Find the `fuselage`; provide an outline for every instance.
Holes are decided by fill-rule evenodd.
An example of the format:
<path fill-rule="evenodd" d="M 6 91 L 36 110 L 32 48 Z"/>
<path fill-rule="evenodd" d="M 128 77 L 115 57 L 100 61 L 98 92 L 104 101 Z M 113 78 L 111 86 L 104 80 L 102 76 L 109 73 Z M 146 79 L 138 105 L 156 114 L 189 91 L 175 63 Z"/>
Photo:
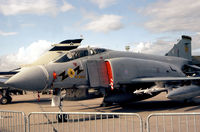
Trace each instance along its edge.
<path fill-rule="evenodd" d="M 91 87 L 90 84 L 90 77 L 88 71 L 92 72 L 91 71 L 90 67 L 94 67 L 94 73 L 98 65 L 92 64 L 87 63 L 93 60 L 97 61 L 101 61 L 103 62 L 110 59 L 119 58 L 127 58 L 136 59 L 135 63 L 142 62 L 143 66 L 139 67 L 140 68 L 144 66 L 145 69 L 150 64 L 154 66 L 154 63 L 159 65 L 163 62 L 163 65 L 173 65 L 176 69 L 180 69 L 179 72 L 182 72 L 181 69 L 184 65 L 191 63 L 188 60 L 176 57 L 160 56 L 137 53 L 121 51 L 116 51 L 103 49 L 99 48 L 93 49 L 84 48 L 80 48 L 71 51 L 57 60 L 46 65 L 37 66 L 26 68 L 19 73 L 9 79 L 7 82 L 9 85 L 26 90 L 36 91 L 40 91 L 47 88 L 69 88 L 73 87 L 82 88 L 87 88 Z M 139 70 L 133 67 L 128 67 L 132 69 L 131 71 L 137 71 Z M 180 73 L 176 76 L 184 76 L 184 73 Z M 154 76 L 157 76 L 156 72 Z M 145 66 L 146 61 L 147 63 L 145 67 Z M 127 63 L 129 62 L 127 59 Z M 105 74 L 107 74 L 107 70 L 106 72 Z M 152 70 L 151 73 L 152 75 Z"/>
<path fill-rule="evenodd" d="M 176 57 L 159 56 L 153 55 L 143 54 L 139 53 L 127 52 L 119 51 L 107 50 L 104 52 L 79 58 L 65 62 L 54 62 L 45 66 L 49 74 L 50 80 L 54 79 L 50 76 L 55 72 L 58 78 L 54 80 L 54 85 L 56 87 L 68 88 L 73 87 L 90 87 L 89 75 L 88 71 L 89 66 L 88 66 L 87 62 L 93 60 L 103 61 L 115 58 L 134 58 L 139 60 L 149 60 L 145 62 L 153 62 L 161 63 L 170 64 L 174 66 L 178 69 L 181 69 L 185 64 L 189 64 L 190 62 L 188 60 Z M 67 74 L 69 74 L 69 69 L 72 69 L 75 73 L 71 77 Z M 77 74 L 77 68 L 75 71 L 74 69 L 78 67 L 78 71 L 79 70 L 83 70 L 81 72 Z M 138 70 L 133 67 L 132 66 L 132 71 L 136 71 Z M 182 76 L 186 76 L 183 74 L 182 72 Z M 148 67 L 148 63 L 146 64 Z M 121 67 L 119 70 L 122 69 Z M 134 62 L 137 63 L 137 62 L 138 61 Z M 157 76 L 157 74 L 154 75 Z M 95 65 L 94 66 L 96 69 Z"/>

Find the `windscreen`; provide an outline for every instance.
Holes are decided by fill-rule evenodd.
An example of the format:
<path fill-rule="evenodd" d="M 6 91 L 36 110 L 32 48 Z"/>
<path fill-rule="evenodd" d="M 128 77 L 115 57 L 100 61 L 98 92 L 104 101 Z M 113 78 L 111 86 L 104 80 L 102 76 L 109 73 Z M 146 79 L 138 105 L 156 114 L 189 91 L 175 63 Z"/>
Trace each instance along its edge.
<path fill-rule="evenodd" d="M 98 54 L 106 51 L 105 49 L 97 48 L 89 48 L 91 49 L 85 48 L 81 48 L 83 49 L 78 49 L 72 50 L 65 54 L 57 60 L 55 62 L 59 63 L 63 62 L 67 62 L 75 59 L 81 58 L 86 56 Z"/>

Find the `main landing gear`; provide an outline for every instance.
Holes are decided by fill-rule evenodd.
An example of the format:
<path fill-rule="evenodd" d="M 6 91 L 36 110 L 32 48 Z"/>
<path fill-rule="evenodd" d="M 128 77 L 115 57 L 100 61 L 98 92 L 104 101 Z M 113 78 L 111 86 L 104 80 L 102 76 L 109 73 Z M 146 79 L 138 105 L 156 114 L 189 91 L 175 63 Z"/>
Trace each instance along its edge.
<path fill-rule="evenodd" d="M 113 102 L 107 100 L 107 99 L 111 94 L 112 96 L 113 91 L 110 90 L 111 88 L 107 89 L 103 90 L 105 91 L 101 91 L 104 96 L 104 98 L 101 104 L 100 103 L 100 107 L 106 107 L 114 105 L 113 104 Z"/>
<path fill-rule="evenodd" d="M 100 105 L 100 107 L 105 107 L 112 106 L 114 104 L 110 102 L 103 101 Z"/>
<path fill-rule="evenodd" d="M 12 97 L 10 95 L 9 91 L 10 90 L 4 89 L 0 91 L 0 103 L 4 105 L 10 103 L 11 103 L 12 99 Z"/>
<path fill-rule="evenodd" d="M 69 115 L 67 114 L 63 114 L 62 111 L 63 113 L 62 106 L 62 101 L 63 99 L 61 97 L 61 89 L 57 88 L 56 88 L 54 89 L 53 90 L 53 95 L 52 99 L 51 106 L 58 107 L 60 112 L 60 114 L 57 114 L 56 116 L 56 120 L 57 118 L 58 122 L 67 122 L 68 118 L 69 120 Z"/>

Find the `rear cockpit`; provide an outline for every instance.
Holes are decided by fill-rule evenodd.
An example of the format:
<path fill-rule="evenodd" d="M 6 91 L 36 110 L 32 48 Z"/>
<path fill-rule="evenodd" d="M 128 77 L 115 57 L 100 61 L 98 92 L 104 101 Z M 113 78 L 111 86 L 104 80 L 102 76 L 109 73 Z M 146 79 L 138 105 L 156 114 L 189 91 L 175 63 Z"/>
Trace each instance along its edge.
<path fill-rule="evenodd" d="M 59 63 L 66 62 L 77 59 L 88 56 L 99 54 L 107 51 L 106 49 L 102 48 L 80 48 L 72 50 L 71 50 L 57 59 L 58 60 L 53 61 L 56 63 Z"/>

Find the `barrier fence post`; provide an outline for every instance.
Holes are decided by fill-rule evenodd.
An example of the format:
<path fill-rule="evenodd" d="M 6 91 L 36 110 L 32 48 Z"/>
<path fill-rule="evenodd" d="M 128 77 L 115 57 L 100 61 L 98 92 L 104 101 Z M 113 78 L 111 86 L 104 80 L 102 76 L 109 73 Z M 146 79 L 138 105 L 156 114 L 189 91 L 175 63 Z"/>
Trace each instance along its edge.
<path fill-rule="evenodd" d="M 66 131 L 75 132 L 75 131 L 82 132 L 92 131 L 101 132 L 118 132 L 122 131 L 129 132 L 143 132 L 143 123 L 142 119 L 139 114 L 133 113 L 107 113 L 85 112 L 33 112 L 26 116 L 23 112 L 11 111 L 6 111 L 0 110 L 0 131 L 3 132 L 11 131 L 30 132 L 34 131 L 51 132 L 57 131 L 62 132 Z M 196 132 L 200 131 L 200 126 L 196 124 L 200 123 L 200 113 L 155 113 L 149 115 L 145 121 L 146 125 L 146 131 L 149 132 L 188 132 L 192 131 Z"/>
<path fill-rule="evenodd" d="M 1 132 L 14 131 L 18 132 L 18 131 L 22 132 L 26 132 L 26 117 L 24 113 L 23 112 L 13 111 L 8 111 L 0 110 L 0 130 Z"/>
<path fill-rule="evenodd" d="M 173 132 L 188 132 L 192 131 L 195 132 L 200 131 L 200 126 L 195 124 L 199 123 L 197 122 L 200 122 L 200 113 L 154 113 L 149 115 L 146 120 L 147 128 L 147 132 L 164 132 L 168 131 Z"/>
<path fill-rule="evenodd" d="M 114 132 L 118 132 L 122 131 L 129 132 L 143 132 L 143 126 L 141 117 L 138 114 L 134 113 L 106 113 L 86 112 L 33 112 L 28 115 L 28 132 L 30 132 L 35 131 L 35 130 L 44 132 L 48 131 L 58 131 L 60 132 L 65 131 L 76 132 L 74 131 L 83 132 L 89 131 L 94 132 L 92 131 L 99 132 L 107 132 L 105 131 Z M 35 116 L 39 116 L 41 118 L 39 119 L 35 118 Z M 64 118 L 60 119 L 59 120 L 59 116 Z M 120 129 L 117 128 L 120 126 Z M 118 119 L 120 123 L 117 121 Z"/>

